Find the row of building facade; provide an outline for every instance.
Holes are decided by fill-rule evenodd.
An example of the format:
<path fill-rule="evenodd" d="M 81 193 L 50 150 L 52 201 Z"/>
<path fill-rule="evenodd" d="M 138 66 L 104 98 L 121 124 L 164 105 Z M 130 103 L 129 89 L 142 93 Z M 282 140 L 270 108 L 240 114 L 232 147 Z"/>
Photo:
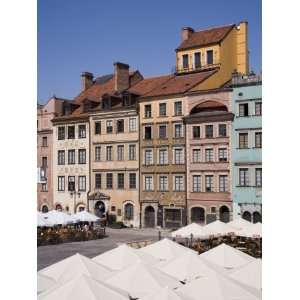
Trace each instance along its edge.
<path fill-rule="evenodd" d="M 116 62 L 114 66 L 114 73 L 96 78 L 89 71 L 81 74 L 82 90 L 74 99 L 70 100 L 53 97 L 43 106 L 38 106 L 38 167 L 39 172 L 38 195 L 38 210 L 60 209 L 72 213 L 85 209 L 100 216 L 114 215 L 115 219 L 133 227 L 178 227 L 190 222 L 207 223 L 217 219 L 227 221 L 238 216 L 256 222 L 261 220 L 261 198 L 262 176 L 261 156 L 262 138 L 261 115 L 262 109 L 261 78 L 254 74 L 249 74 L 247 22 L 197 31 L 190 28 L 182 28 L 182 41 L 176 49 L 176 72 L 166 75 L 146 78 L 137 70 L 132 72 L 127 64 Z"/>

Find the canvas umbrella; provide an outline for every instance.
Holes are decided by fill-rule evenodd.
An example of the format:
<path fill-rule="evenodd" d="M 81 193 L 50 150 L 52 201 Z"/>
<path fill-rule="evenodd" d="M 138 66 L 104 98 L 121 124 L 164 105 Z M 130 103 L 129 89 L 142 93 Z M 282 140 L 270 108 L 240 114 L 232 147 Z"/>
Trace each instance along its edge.
<path fill-rule="evenodd" d="M 49 221 L 44 218 L 44 214 L 39 212 L 37 214 L 37 227 L 51 227 L 53 226 Z"/>
<path fill-rule="evenodd" d="M 171 235 L 173 237 L 177 237 L 190 238 L 192 233 L 193 237 L 195 237 L 200 236 L 204 234 L 204 227 L 195 223 L 192 223 L 188 225 L 181 228 L 177 230 L 172 232 Z"/>
<path fill-rule="evenodd" d="M 37 277 L 37 292 L 38 294 L 52 287 L 57 282 L 51 278 L 47 276 L 42 274 L 38 274 Z"/>
<path fill-rule="evenodd" d="M 223 268 L 228 270 L 237 268 L 247 264 L 255 260 L 253 257 L 241 251 L 234 248 L 223 243 L 222 244 L 216 247 L 211 249 L 208 251 L 201 254 L 200 257 L 212 264 Z"/>
<path fill-rule="evenodd" d="M 139 261 L 132 265 L 116 273 L 116 274 L 105 280 L 109 284 L 126 291 L 134 298 L 138 298 L 146 296 L 163 287 L 167 286 L 173 289 L 178 287 L 182 285 L 178 280 L 164 273 L 152 266 L 142 263 L 144 262 Z"/>
<path fill-rule="evenodd" d="M 240 268 L 232 272 L 229 276 L 232 279 L 236 280 L 236 281 L 246 285 L 254 288 L 260 290 L 262 289 L 262 263 L 261 259 L 257 259 L 252 262 L 251 262 Z"/>
<path fill-rule="evenodd" d="M 43 214 L 46 216 L 44 218 L 51 223 L 55 225 L 65 225 L 75 223 L 75 220 L 69 215 L 63 212 L 52 210 L 47 213 Z"/>
<path fill-rule="evenodd" d="M 93 258 L 93 261 L 108 267 L 114 270 L 120 270 L 130 265 L 131 265 L 140 260 L 147 264 L 151 264 L 154 265 L 159 261 L 151 255 L 137 250 L 125 244 L 123 244 L 111 250 L 97 256 Z"/>
<path fill-rule="evenodd" d="M 57 281 L 64 281 L 75 275 L 77 273 L 79 273 L 91 276 L 98 280 L 104 279 L 107 275 L 111 274 L 111 270 L 104 266 L 101 266 L 90 259 L 78 253 L 58 262 L 43 269 L 38 272 L 40 274 L 45 275 Z"/>
<path fill-rule="evenodd" d="M 224 276 L 215 273 L 213 276 L 201 277 L 189 283 L 178 289 L 178 292 L 180 292 L 195 299 L 216 300 L 233 300 L 237 299 L 242 300 L 258 300 L 259 298 L 250 292 L 239 285 L 228 279 Z"/>
<path fill-rule="evenodd" d="M 167 262 L 159 267 L 159 269 L 167 274 L 172 276 L 183 282 L 188 282 L 200 277 L 204 276 L 208 276 L 216 272 L 210 267 L 207 264 L 198 254 L 190 251 L 187 251 L 179 256 Z"/>
<path fill-rule="evenodd" d="M 145 297 L 140 298 L 140 300 L 194 300 L 194 298 L 192 298 L 181 293 L 173 290 L 168 287 L 164 287 L 159 290 L 154 292 L 154 293 L 149 295 Z"/>
<path fill-rule="evenodd" d="M 74 215 L 75 218 L 82 222 L 95 222 L 99 220 L 100 220 L 100 218 L 84 210 L 84 211 L 79 212 L 75 214 Z"/>
<path fill-rule="evenodd" d="M 236 234 L 239 236 L 253 238 L 261 238 L 262 236 L 262 228 L 261 223 L 257 222 L 259 223 L 252 224 L 249 226 L 238 231 Z"/>
<path fill-rule="evenodd" d="M 236 229 L 236 230 L 240 230 L 252 225 L 252 223 L 242 218 L 238 218 L 226 224 L 228 225 Z"/>
<path fill-rule="evenodd" d="M 137 251 L 140 251 L 149 254 L 161 260 L 169 260 L 179 256 L 187 251 L 192 251 L 196 253 L 196 252 L 166 238 L 159 241 L 142 248 L 141 248 Z"/>
<path fill-rule="evenodd" d="M 203 231 L 203 235 L 199 237 L 204 237 L 202 238 L 213 236 L 222 236 L 226 235 L 231 232 L 234 232 L 235 228 L 232 227 L 226 223 L 217 220 L 204 226 Z"/>
<path fill-rule="evenodd" d="M 88 276 L 82 274 L 64 283 L 60 283 L 54 286 L 50 289 L 40 294 L 38 297 L 39 300 L 77 300 L 96 300 L 129 300 L 129 297 L 127 293 L 111 286 L 103 282 L 100 282 Z"/>

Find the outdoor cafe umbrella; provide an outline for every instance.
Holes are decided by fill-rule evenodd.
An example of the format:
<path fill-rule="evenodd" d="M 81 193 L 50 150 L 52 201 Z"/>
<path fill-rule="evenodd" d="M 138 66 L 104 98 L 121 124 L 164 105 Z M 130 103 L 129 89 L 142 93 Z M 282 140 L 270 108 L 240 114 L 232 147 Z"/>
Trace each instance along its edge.
<path fill-rule="evenodd" d="M 55 280 L 45 275 L 41 274 L 38 273 L 37 278 L 37 292 L 38 294 L 48 289 L 54 285 L 56 284 Z"/>
<path fill-rule="evenodd" d="M 38 300 L 77 300 L 96 300 L 129 300 L 128 293 L 122 291 L 103 282 L 98 281 L 86 275 L 81 274 L 68 281 L 64 283 L 60 283 L 54 286 L 50 289 L 38 295 Z"/>
<path fill-rule="evenodd" d="M 238 218 L 226 224 L 238 230 L 240 230 L 252 225 L 252 223 L 242 218 Z"/>
<path fill-rule="evenodd" d="M 156 290 L 153 294 L 149 294 L 148 296 L 140 298 L 140 300 L 194 300 L 194 298 L 192 298 L 181 293 L 173 290 L 166 286 L 157 291 Z"/>
<path fill-rule="evenodd" d="M 51 227 L 53 226 L 49 221 L 44 218 L 44 216 L 45 214 L 38 212 L 37 215 L 37 227 Z"/>
<path fill-rule="evenodd" d="M 193 238 L 204 234 L 204 227 L 196 223 L 192 223 L 190 224 L 172 232 L 171 235 L 171 236 L 175 238 L 178 237 L 186 238 L 190 238 L 192 233 Z"/>
<path fill-rule="evenodd" d="M 261 238 L 262 236 L 262 224 L 258 222 L 259 223 L 252 224 L 251 222 L 251 225 L 241 230 L 237 231 L 236 235 L 243 237 L 254 238 Z"/>
<path fill-rule="evenodd" d="M 67 214 L 63 212 L 55 210 L 52 210 L 47 213 L 43 214 L 45 215 L 44 218 L 51 223 L 55 225 L 64 225 L 76 223 L 76 221 L 74 218 Z"/>
<path fill-rule="evenodd" d="M 210 237 L 222 236 L 226 235 L 231 232 L 234 232 L 235 230 L 236 229 L 232 227 L 226 223 L 217 220 L 213 222 L 208 224 L 203 227 L 203 235 L 199 237 L 201 237 L 205 238 Z"/>
<path fill-rule="evenodd" d="M 114 270 L 120 270 L 136 262 L 141 260 L 145 263 L 154 265 L 159 261 L 150 254 L 142 252 L 127 245 L 123 244 L 111 250 L 97 256 L 93 258 L 93 262 L 94 261 L 110 268 Z"/>
<path fill-rule="evenodd" d="M 82 222 L 95 222 L 99 220 L 100 220 L 100 218 L 84 210 L 82 211 L 77 213 L 73 215 L 75 218 Z"/>

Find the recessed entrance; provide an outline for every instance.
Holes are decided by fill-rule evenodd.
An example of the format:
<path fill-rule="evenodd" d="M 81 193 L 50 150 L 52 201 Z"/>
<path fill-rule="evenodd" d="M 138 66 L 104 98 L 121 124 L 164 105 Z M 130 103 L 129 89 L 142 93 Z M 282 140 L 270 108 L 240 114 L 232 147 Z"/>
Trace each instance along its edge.
<path fill-rule="evenodd" d="M 194 222 L 202 224 L 205 223 L 205 212 L 204 208 L 200 207 L 193 207 L 191 210 L 191 222 Z"/>
<path fill-rule="evenodd" d="M 153 207 L 152 206 L 148 206 L 145 208 L 144 217 L 144 227 L 151 227 L 151 228 L 155 227 L 155 211 Z"/>
<path fill-rule="evenodd" d="M 105 213 L 105 205 L 103 201 L 97 201 L 95 205 L 95 215 L 101 218 L 104 217 Z"/>
<path fill-rule="evenodd" d="M 220 217 L 220 221 L 227 223 L 230 221 L 230 215 L 229 208 L 226 206 L 221 206 L 219 210 Z"/>

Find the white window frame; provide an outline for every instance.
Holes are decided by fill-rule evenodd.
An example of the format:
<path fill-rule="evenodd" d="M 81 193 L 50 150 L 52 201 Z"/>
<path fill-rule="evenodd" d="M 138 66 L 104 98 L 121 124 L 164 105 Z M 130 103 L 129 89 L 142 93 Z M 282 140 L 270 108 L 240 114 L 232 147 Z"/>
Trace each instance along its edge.
<path fill-rule="evenodd" d="M 215 157 L 214 152 L 214 148 L 205 148 L 205 154 L 204 152 L 205 158 L 205 162 L 210 163 L 210 162 L 214 162 L 214 155 Z M 206 159 L 208 158 L 207 153 L 208 150 L 211 150 L 212 156 L 211 154 L 212 158 L 211 160 Z"/>
<path fill-rule="evenodd" d="M 228 192 L 228 175 L 226 174 L 220 174 L 219 177 L 219 192 Z M 224 178 L 224 182 L 221 182 L 221 178 Z"/>
<path fill-rule="evenodd" d="M 193 148 L 192 151 L 192 162 L 195 163 L 200 163 L 201 161 L 201 149 L 199 148 Z M 197 156 L 198 156 L 198 158 L 196 161 L 195 157 L 195 152 L 197 151 L 199 152 Z"/>
<path fill-rule="evenodd" d="M 177 122 L 179 123 L 174 123 L 173 126 L 173 137 L 176 138 L 180 138 L 184 137 L 184 130 L 183 125 L 184 127 L 183 123 L 181 123 Z M 180 125 L 181 127 L 180 131 L 180 135 L 178 136 L 176 136 L 176 125 Z"/>
<path fill-rule="evenodd" d="M 123 145 L 117 145 L 117 160 L 120 161 L 124 161 L 125 159 L 125 146 Z"/>
<path fill-rule="evenodd" d="M 162 192 L 165 192 L 169 190 L 168 185 L 168 175 L 166 174 L 161 174 L 159 175 L 158 176 L 158 190 Z M 166 179 L 166 181 L 164 181 L 161 185 L 161 179 Z"/>
<path fill-rule="evenodd" d="M 128 126 L 129 128 L 129 132 L 136 132 L 137 130 L 137 119 L 135 118 L 129 118 L 129 122 Z"/>
<path fill-rule="evenodd" d="M 185 162 L 184 147 L 173 147 L 173 164 L 180 165 L 184 164 Z M 180 150 L 182 151 L 182 155 L 180 156 L 181 160 L 180 158 L 179 163 L 176 159 L 176 150 Z"/>
<path fill-rule="evenodd" d="M 151 148 L 148 148 L 144 149 L 144 165 L 153 165 L 153 149 Z M 146 153 L 151 153 L 151 158 L 148 162 L 147 160 Z"/>
<path fill-rule="evenodd" d="M 201 183 L 202 185 L 202 176 L 198 174 L 196 174 L 192 176 L 192 191 L 195 192 L 201 192 L 202 188 Z M 196 183 L 195 185 L 195 180 L 196 178 L 200 180 L 196 182 Z"/>
<path fill-rule="evenodd" d="M 184 181 L 185 179 L 183 174 L 174 174 L 173 177 L 173 191 L 176 192 L 181 192 L 185 191 L 185 185 Z M 176 179 L 179 178 L 183 179 L 182 180 L 182 183 L 179 182 L 178 185 L 179 183 L 179 188 L 175 185 L 177 185 Z"/>
<path fill-rule="evenodd" d="M 168 148 L 159 148 L 157 149 L 157 153 L 158 161 L 159 165 L 167 165 L 168 163 Z M 160 155 L 161 151 L 166 151 L 166 156 L 162 156 L 165 158 L 162 162 L 161 157 Z"/>
<path fill-rule="evenodd" d="M 144 175 L 143 186 L 144 184 L 144 191 L 153 191 L 153 175 Z M 149 183 L 147 183 L 146 179 L 150 179 Z"/>

